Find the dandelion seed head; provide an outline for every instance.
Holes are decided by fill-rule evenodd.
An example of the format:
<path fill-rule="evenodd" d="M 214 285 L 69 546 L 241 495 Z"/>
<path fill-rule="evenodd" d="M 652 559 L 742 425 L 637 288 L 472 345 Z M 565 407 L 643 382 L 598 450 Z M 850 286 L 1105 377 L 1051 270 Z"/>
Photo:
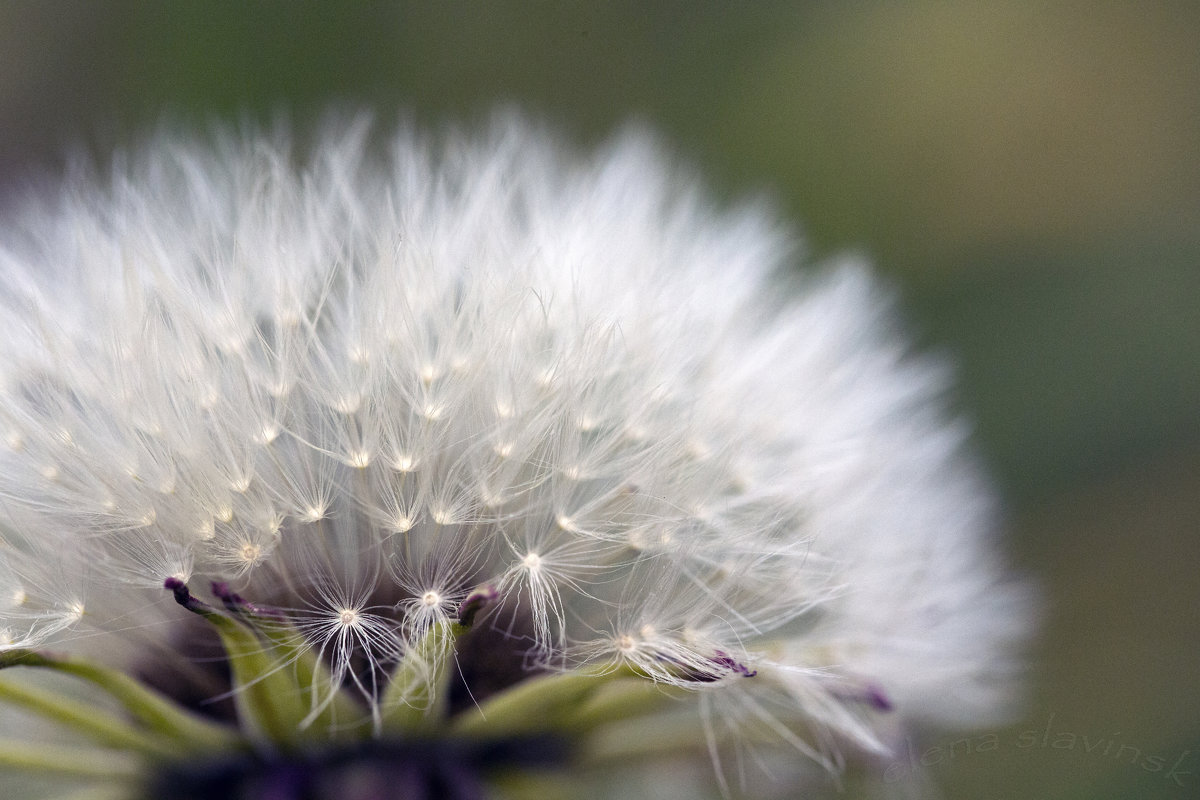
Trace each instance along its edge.
<path fill-rule="evenodd" d="M 188 611 L 147 593 L 168 584 L 183 607 L 205 586 L 245 625 L 270 617 L 270 633 L 317 659 L 378 721 L 396 667 L 460 610 L 515 652 L 513 683 L 536 671 L 633 669 L 648 680 L 717 698 L 735 730 L 738 716 L 781 732 L 781 740 L 804 749 L 804 731 L 827 730 L 867 749 L 884 747 L 899 723 L 977 721 L 1004 710 L 1014 684 L 1011 652 L 1026 637 L 1025 590 L 1011 582 L 992 551 L 993 499 L 964 445 L 963 428 L 942 409 L 945 370 L 900 345 L 887 293 L 857 259 L 839 259 L 794 276 L 794 239 L 760 206 L 720 211 L 635 132 L 589 156 L 574 155 L 525 123 L 506 120 L 477 140 L 453 136 L 442 146 L 403 130 L 381 158 L 354 125 L 327 130 L 308 153 L 278 134 L 219 135 L 213 145 L 162 134 L 117 167 L 115 180 L 73 175 L 61 196 L 0 231 L 0 650 L 121 641 L 129 619 L 154 619 L 104 657 L 131 670 L 142 652 L 169 653 Z M 396 706 L 439 707 L 400 686 Z M 332 691 L 312 699 L 314 718 L 336 702 Z"/>

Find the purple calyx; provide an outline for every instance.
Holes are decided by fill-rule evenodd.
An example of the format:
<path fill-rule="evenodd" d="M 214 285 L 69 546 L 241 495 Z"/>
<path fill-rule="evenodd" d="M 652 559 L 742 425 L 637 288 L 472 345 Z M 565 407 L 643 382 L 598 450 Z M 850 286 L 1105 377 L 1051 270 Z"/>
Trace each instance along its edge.
<path fill-rule="evenodd" d="M 211 591 L 214 597 L 221 601 L 226 610 L 234 614 L 248 614 L 258 617 L 263 617 L 283 621 L 283 615 L 278 611 L 274 609 L 257 605 L 248 601 L 240 595 L 232 590 L 228 583 L 221 581 L 213 581 L 211 585 Z"/>
<path fill-rule="evenodd" d="M 178 578 L 171 577 L 164 580 L 164 587 L 173 593 L 175 601 L 184 608 L 192 612 L 206 617 L 217 613 L 211 606 L 192 595 L 186 583 Z"/>
<path fill-rule="evenodd" d="M 750 668 L 746 665 L 739 662 L 721 650 L 716 650 L 711 658 L 714 663 L 731 673 L 741 675 L 744 677 L 753 677 L 757 675 L 757 671 Z"/>
<path fill-rule="evenodd" d="M 499 593 L 495 588 L 489 585 L 485 585 L 474 590 L 460 603 L 457 613 L 458 617 L 458 624 L 466 628 L 471 627 L 474 623 L 476 616 L 499 599 Z"/>

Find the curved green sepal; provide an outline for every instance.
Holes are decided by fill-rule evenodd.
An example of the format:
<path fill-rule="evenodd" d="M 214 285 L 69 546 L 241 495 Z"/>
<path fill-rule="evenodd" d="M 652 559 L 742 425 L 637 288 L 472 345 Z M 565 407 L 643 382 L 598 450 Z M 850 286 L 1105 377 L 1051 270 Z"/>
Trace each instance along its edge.
<path fill-rule="evenodd" d="M 575 753 L 579 763 L 594 767 L 609 764 L 626 764 L 635 760 L 642 760 L 702 751 L 709 746 L 704 720 L 691 707 L 683 707 L 678 714 L 659 714 L 652 721 L 641 718 L 618 721 L 599 726 L 579 738 Z"/>
<path fill-rule="evenodd" d="M 119 753 L 97 749 L 55 746 L 0 740 L 0 770 L 28 772 L 36 774 L 132 782 L 141 774 L 143 766 L 138 760 Z"/>
<path fill-rule="evenodd" d="M 603 673 L 575 671 L 538 676 L 527 679 L 489 698 L 480 705 L 459 713 L 450 723 L 451 732 L 458 735 L 480 738 L 499 738 L 560 728 L 588 697 L 592 695 L 605 681 L 625 673 L 615 672 Z"/>
<path fill-rule="evenodd" d="M 356 737 L 369 717 L 365 709 L 334 683 L 327 667 L 317 656 L 307 639 L 292 627 L 246 602 L 223 584 L 214 584 L 214 594 L 221 600 L 230 613 L 250 624 L 259 637 L 274 650 L 275 662 L 290 665 L 301 696 L 309 698 L 309 709 L 299 728 L 332 733 L 335 739 Z"/>
<path fill-rule="evenodd" d="M 459 624 L 442 621 L 434 624 L 418 644 L 407 651 L 392 675 L 381 704 L 382 727 L 385 732 L 396 735 L 432 728 L 441 723 L 446 715 L 446 700 L 457 638 L 468 629 Z"/>
<path fill-rule="evenodd" d="M 186 745 L 189 749 L 224 750 L 239 746 L 240 740 L 235 730 L 202 718 L 181 707 L 138 681 L 120 672 L 79 658 L 43 654 L 27 650 L 10 650 L 0 654 L 0 668 L 19 666 L 47 669 L 70 675 L 93 684 L 120 702 L 126 711 L 151 731 Z"/>
<path fill-rule="evenodd" d="M 158 737 L 132 726 L 125 720 L 101 708 L 65 696 L 61 694 L 18 684 L 8 680 L 0 679 L 0 700 L 22 708 L 84 735 L 106 747 L 129 750 L 154 759 L 178 757 L 184 749 L 179 742 Z"/>
<path fill-rule="evenodd" d="M 304 733 L 303 721 L 307 715 L 302 689 L 286 660 L 261 641 L 254 631 L 241 622 L 220 612 L 193 596 L 182 581 L 170 578 L 165 584 L 180 605 L 205 619 L 216 631 L 224 647 L 232 675 L 232 694 L 242 728 L 256 744 L 287 748 L 300 743 Z"/>
<path fill-rule="evenodd" d="M 667 684 L 662 684 L 641 676 L 621 676 L 601 683 L 563 722 L 564 726 L 575 731 L 583 731 L 614 722 L 618 722 L 658 713 L 666 706 L 677 700 L 687 691 Z"/>
<path fill-rule="evenodd" d="M 473 627 L 478 617 L 494 605 L 499 597 L 498 591 L 491 585 L 482 585 L 473 590 L 458 606 L 456 621 L 438 620 L 418 642 L 407 650 L 393 673 L 381 702 L 382 730 L 396 736 L 429 730 L 444 723 L 447 712 L 447 700 L 451 675 L 451 662 L 455 658 L 458 639 Z"/>

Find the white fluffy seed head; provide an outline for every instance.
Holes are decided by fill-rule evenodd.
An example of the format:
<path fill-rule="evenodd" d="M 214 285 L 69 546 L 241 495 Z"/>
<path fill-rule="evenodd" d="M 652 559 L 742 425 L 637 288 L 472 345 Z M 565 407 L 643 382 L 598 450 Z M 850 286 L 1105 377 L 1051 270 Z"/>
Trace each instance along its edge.
<path fill-rule="evenodd" d="M 905 717 L 976 720 L 1004 705 L 1007 649 L 1024 635 L 1020 592 L 1003 584 L 987 543 L 991 501 L 936 400 L 945 383 L 939 370 L 906 354 L 888 321 L 888 301 L 861 263 L 832 263 L 783 289 L 791 241 L 759 207 L 718 213 L 637 133 L 577 161 L 527 125 L 507 120 L 482 139 L 434 145 L 407 131 L 396 134 L 386 160 L 371 155 L 361 123 L 326 131 L 310 155 L 294 155 L 284 136 L 222 136 L 215 147 L 161 136 L 127 159 L 114 182 L 74 177 L 56 203 L 38 206 L 0 232 L 0 494 L 0 646 L 71 646 L 84 626 L 113 631 L 160 599 L 147 588 L 174 574 L 230 582 L 256 603 L 306 611 L 293 619 L 345 676 L 353 657 L 384 664 L 483 583 L 501 592 L 500 607 L 529 620 L 531 660 L 557 666 L 629 659 L 657 679 L 751 697 L 743 709 L 780 694 L 794 715 L 837 729 L 875 730 L 847 687 L 882 686 Z M 356 633 L 327 648 L 331 624 Z"/>

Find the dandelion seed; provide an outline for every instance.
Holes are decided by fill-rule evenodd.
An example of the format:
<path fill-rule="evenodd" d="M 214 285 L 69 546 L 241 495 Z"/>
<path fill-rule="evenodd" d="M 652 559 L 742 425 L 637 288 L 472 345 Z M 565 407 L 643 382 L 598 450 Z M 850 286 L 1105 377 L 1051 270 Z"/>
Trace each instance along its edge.
<path fill-rule="evenodd" d="M 426 403 L 421 408 L 421 414 L 426 420 L 433 421 L 438 421 L 443 415 L 446 409 L 441 404 L 435 403 Z"/>
<path fill-rule="evenodd" d="M 279 436 L 281 431 L 278 426 L 271 424 L 264 424 L 260 429 L 255 441 L 265 445 L 273 443 Z"/>
<path fill-rule="evenodd" d="M 160 136 L 116 167 L 111 182 L 74 174 L 58 197 L 0 228 L 0 668 L 54 668 L 90 683 L 96 695 L 44 703 L 0 680 L 0 709 L 20 705 L 44 724 L 47 743 L 67 731 L 96 741 L 75 760 L 43 758 L 0 738 L 0 765 L 136 798 L 262 795 L 297 800 L 318 785 L 331 796 L 430 794 L 478 798 L 495 776 L 597 763 L 601 741 L 617 765 L 696 752 L 719 762 L 711 783 L 721 787 L 726 756 L 761 764 L 784 752 L 783 782 L 899 747 L 911 731 L 977 724 L 1006 710 L 1013 687 L 1013 655 L 1027 635 L 1025 588 L 1009 579 L 991 551 L 992 498 L 941 406 L 942 371 L 898 346 L 887 299 L 863 265 L 846 260 L 812 269 L 786 293 L 775 281 L 792 263 L 790 240 L 760 207 L 721 213 L 673 173 L 641 135 L 629 134 L 596 155 L 574 158 L 525 124 L 507 120 L 479 141 L 451 136 L 441 147 L 403 131 L 381 159 L 361 122 L 332 127 L 307 155 L 278 135 L 219 136 L 215 146 Z M 682 734 L 656 740 L 660 712 Z"/>
<path fill-rule="evenodd" d="M 348 465 L 356 469 L 365 469 L 370 466 L 372 458 L 372 452 L 365 450 L 358 450 L 351 453 L 345 461 Z"/>
<path fill-rule="evenodd" d="M 327 511 L 326 507 L 322 505 L 311 505 L 304 508 L 302 512 L 298 517 L 300 521 L 308 523 L 315 523 L 325 518 Z"/>

